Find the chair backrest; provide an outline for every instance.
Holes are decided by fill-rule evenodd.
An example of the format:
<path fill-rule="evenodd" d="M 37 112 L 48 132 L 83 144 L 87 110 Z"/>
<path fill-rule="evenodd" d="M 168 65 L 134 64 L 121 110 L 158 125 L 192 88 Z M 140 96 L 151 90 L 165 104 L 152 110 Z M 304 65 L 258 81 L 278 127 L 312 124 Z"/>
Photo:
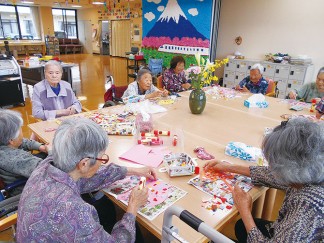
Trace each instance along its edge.
<path fill-rule="evenodd" d="M 131 47 L 131 53 L 133 54 L 137 54 L 139 52 L 139 48 L 137 47 Z"/>
<path fill-rule="evenodd" d="M 277 82 L 276 82 L 271 79 L 266 79 L 268 83 L 268 87 L 266 93 L 267 96 L 276 97 L 276 90 Z"/>
<path fill-rule="evenodd" d="M 156 84 L 157 88 L 162 89 L 163 87 L 163 76 L 161 75 L 157 77 L 157 86 Z"/>
<path fill-rule="evenodd" d="M 149 59 L 149 65 L 148 63 L 149 68 L 153 75 L 155 75 L 155 76 L 159 74 L 162 74 L 163 68 L 163 59 Z"/>

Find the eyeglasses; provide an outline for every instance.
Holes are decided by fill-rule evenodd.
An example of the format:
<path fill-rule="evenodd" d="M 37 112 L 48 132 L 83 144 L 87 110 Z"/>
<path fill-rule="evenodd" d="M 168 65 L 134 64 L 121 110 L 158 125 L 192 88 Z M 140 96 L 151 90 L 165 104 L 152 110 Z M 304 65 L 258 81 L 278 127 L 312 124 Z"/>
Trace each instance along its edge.
<path fill-rule="evenodd" d="M 107 154 L 103 154 L 101 158 L 89 157 L 86 158 L 98 160 L 101 161 L 102 164 L 107 164 L 109 161 L 109 156 Z"/>
<path fill-rule="evenodd" d="M 324 83 L 324 79 L 317 78 L 317 81 L 320 82 Z"/>

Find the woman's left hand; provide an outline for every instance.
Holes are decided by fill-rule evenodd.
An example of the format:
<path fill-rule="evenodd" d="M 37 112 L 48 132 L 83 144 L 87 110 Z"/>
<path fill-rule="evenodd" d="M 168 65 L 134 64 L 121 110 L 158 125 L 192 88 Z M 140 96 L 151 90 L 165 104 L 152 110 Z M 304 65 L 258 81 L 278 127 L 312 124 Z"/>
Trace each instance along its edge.
<path fill-rule="evenodd" d="M 151 180 L 157 180 L 157 176 L 155 170 L 153 168 L 149 167 L 145 167 L 141 168 L 128 168 L 128 175 L 133 175 L 142 176 L 147 178 Z"/>
<path fill-rule="evenodd" d="M 234 189 L 232 192 L 234 203 L 239 212 L 242 214 L 242 212 L 249 212 L 251 211 L 252 203 L 252 199 L 250 195 L 242 189 L 240 188 L 239 183 L 241 182 L 236 182 Z"/>

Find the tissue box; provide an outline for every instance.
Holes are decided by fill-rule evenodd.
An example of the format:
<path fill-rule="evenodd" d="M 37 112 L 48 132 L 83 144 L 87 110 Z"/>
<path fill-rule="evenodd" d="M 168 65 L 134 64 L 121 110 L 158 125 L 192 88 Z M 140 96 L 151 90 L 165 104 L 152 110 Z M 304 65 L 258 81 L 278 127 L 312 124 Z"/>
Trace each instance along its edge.
<path fill-rule="evenodd" d="M 244 160 L 249 161 L 256 161 L 256 158 L 263 155 L 261 149 L 247 145 L 243 143 L 239 142 L 231 142 L 225 146 L 225 154 L 228 155 Z"/>
<path fill-rule="evenodd" d="M 248 107 L 249 108 L 253 107 L 264 108 L 268 107 L 268 103 L 265 99 L 265 96 L 263 94 L 257 93 L 259 94 L 254 94 L 248 98 L 248 99 L 244 101 L 244 106 Z"/>
<path fill-rule="evenodd" d="M 250 102 L 249 100 L 245 100 L 244 102 L 244 106 L 248 107 L 249 108 L 255 107 L 262 108 L 266 108 L 268 107 L 268 103 L 267 101 L 257 102 Z"/>
<path fill-rule="evenodd" d="M 140 102 L 140 96 L 129 96 L 124 98 L 123 97 L 123 102 L 126 103 L 135 103 Z"/>
<path fill-rule="evenodd" d="M 196 164 L 189 155 L 188 155 L 184 153 L 177 153 L 173 154 L 168 154 L 164 156 L 163 163 L 170 177 L 179 176 L 191 175 L 194 173 Z"/>

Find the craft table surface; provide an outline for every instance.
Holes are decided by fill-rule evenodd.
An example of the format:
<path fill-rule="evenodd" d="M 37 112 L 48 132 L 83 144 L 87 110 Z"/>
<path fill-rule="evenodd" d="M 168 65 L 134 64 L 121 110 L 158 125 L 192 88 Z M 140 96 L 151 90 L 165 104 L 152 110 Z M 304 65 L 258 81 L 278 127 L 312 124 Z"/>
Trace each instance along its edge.
<path fill-rule="evenodd" d="M 208 96 L 206 107 L 203 113 L 199 115 L 195 115 L 191 114 L 188 103 L 189 92 L 183 92 L 181 96 L 174 104 L 165 106 L 169 111 L 153 115 L 154 128 L 161 130 L 170 130 L 179 134 L 178 146 L 169 148 L 174 152 L 184 152 L 195 157 L 193 149 L 198 146 L 204 147 L 207 152 L 209 152 L 219 159 L 225 159 L 238 164 L 252 163 L 233 158 L 224 154 L 225 147 L 230 141 L 242 142 L 253 146 L 260 147 L 264 132 L 264 127 L 273 127 L 279 124 L 283 120 L 279 115 L 286 114 L 313 114 L 305 109 L 298 112 L 289 110 L 289 104 L 278 102 L 278 99 L 267 97 L 269 104 L 269 108 L 248 108 L 244 107 L 243 102 L 249 96 L 243 95 L 239 98 L 227 100 L 222 99 L 216 100 Z M 207 210 L 201 206 L 203 198 L 209 197 L 205 193 L 198 190 L 186 182 L 195 175 L 170 178 L 167 173 L 162 173 L 158 172 L 158 177 L 163 180 L 181 188 L 189 193 L 186 196 L 179 200 L 175 204 L 187 210 L 208 224 L 216 229 L 220 229 L 231 219 L 239 213 L 235 207 L 223 218 L 218 218 Z M 111 136 L 108 138 L 113 142 L 108 145 L 107 153 L 110 157 L 110 161 L 120 165 L 131 166 L 137 166 L 132 163 L 128 163 L 119 159 L 118 157 L 136 144 L 136 138 L 132 136 Z M 35 123 L 29 125 L 32 131 L 45 142 L 51 142 L 55 132 L 45 132 L 45 128 L 54 128 L 58 127 L 58 123 L 54 120 Z M 177 217 L 173 217 L 173 223 L 179 230 L 180 234 L 187 240 L 191 242 L 202 242 L 207 241 L 205 237 L 182 222 Z M 138 222 L 159 238 L 161 238 L 163 219 L 163 213 L 152 221 L 150 221 L 141 216 L 137 217 Z M 263 196 L 267 189 L 255 187 L 250 191 L 253 201 Z M 115 203 L 124 209 L 127 208 L 122 203 L 110 196 Z M 198 159 L 198 163 L 201 169 L 206 162 Z M 111 107 L 104 110 L 114 109 Z M 263 203 L 260 210 L 262 211 Z M 273 205 L 270 205 L 271 210 Z"/>

